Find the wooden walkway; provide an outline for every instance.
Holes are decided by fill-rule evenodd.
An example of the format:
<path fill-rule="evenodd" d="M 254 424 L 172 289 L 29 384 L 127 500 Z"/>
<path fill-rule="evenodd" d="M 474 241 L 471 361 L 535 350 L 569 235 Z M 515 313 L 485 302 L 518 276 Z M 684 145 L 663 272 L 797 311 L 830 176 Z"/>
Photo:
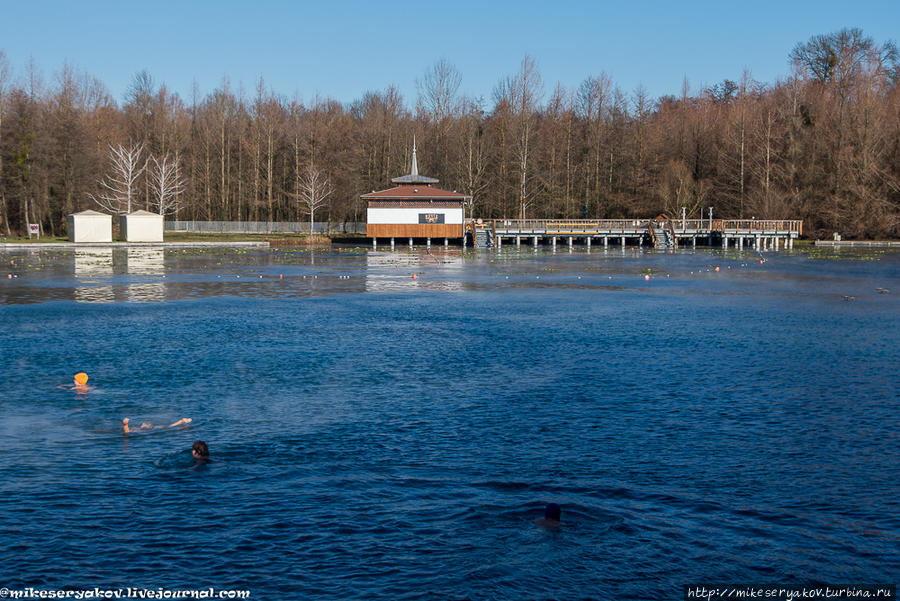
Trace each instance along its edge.
<path fill-rule="evenodd" d="M 499 248 L 507 241 L 519 245 L 530 242 L 536 246 L 544 240 L 555 246 L 561 240 L 570 246 L 577 240 L 589 246 L 595 242 L 607 247 L 611 243 L 619 245 L 648 243 L 657 247 L 672 248 L 688 243 L 695 247 L 699 238 L 707 244 L 728 247 L 732 244 L 742 249 L 745 244 L 758 250 L 777 250 L 781 247 L 792 248 L 794 240 L 802 236 L 802 221 L 796 220 L 627 219 L 609 220 L 590 220 L 499 219 L 495 220 L 467 220 L 466 229 L 476 240 L 486 238 L 492 246 Z"/>

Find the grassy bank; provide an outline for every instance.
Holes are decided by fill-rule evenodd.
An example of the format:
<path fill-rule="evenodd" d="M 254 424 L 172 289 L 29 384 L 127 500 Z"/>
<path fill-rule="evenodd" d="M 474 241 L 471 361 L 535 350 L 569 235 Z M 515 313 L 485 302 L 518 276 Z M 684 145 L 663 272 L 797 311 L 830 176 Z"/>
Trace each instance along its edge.
<path fill-rule="evenodd" d="M 39 239 L 36 237 L 29 238 L 26 236 L 14 236 L 6 237 L 0 237 L 0 243 L 27 243 L 32 244 L 69 242 L 68 237 L 61 237 L 43 236 Z"/>

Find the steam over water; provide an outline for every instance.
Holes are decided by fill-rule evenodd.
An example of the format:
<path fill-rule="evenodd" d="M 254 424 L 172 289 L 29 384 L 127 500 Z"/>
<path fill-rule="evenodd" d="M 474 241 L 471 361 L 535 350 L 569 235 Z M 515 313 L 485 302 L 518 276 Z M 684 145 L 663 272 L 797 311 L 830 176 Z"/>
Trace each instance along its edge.
<path fill-rule="evenodd" d="M 900 581 L 900 386 L 900 252 L 766 253 L 686 250 L 668 254 L 615 247 L 607 251 L 507 249 L 476 254 L 442 249 L 389 252 L 334 248 L 326 251 L 146 249 L 0 250 L 0 362 L 5 372 L 0 412 L 0 587 L 58 589 L 134 587 L 248 589 L 255 599 L 678 599 L 688 583 L 879 583 Z M 121 419 L 163 425 L 191 416 L 190 426 L 122 435 Z M 563 527 L 548 531 L 533 524 L 549 501 L 562 505 Z M 213 460 L 196 465 L 188 450 L 197 438 L 208 442 Z M 80 370 L 90 375 L 87 394 L 61 388 Z"/>

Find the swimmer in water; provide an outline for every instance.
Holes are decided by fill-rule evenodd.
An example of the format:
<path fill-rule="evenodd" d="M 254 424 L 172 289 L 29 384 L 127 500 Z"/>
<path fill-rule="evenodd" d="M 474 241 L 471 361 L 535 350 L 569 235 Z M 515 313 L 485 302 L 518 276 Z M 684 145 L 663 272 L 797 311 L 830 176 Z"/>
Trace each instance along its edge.
<path fill-rule="evenodd" d="M 550 503 L 545 507 L 544 518 L 539 518 L 535 520 L 535 524 L 541 527 L 555 529 L 561 526 L 561 507 L 555 503 Z"/>
<path fill-rule="evenodd" d="M 123 426 L 123 433 L 127 434 L 133 431 L 140 431 L 153 429 L 154 427 L 159 428 L 163 428 L 167 426 L 154 426 L 148 422 L 143 422 L 139 428 L 132 429 L 129 425 L 129 418 L 123 418 L 122 424 Z M 177 426 L 189 424 L 193 420 L 190 418 L 183 418 L 168 426 L 169 428 Z"/>
<path fill-rule="evenodd" d="M 209 459 L 209 451 L 207 443 L 201 440 L 198 440 L 193 444 L 191 452 L 194 459 L 200 461 L 205 461 Z"/>
<path fill-rule="evenodd" d="M 87 386 L 88 376 L 85 372 L 76 373 L 73 379 L 73 385 L 70 386 L 66 385 L 60 385 L 58 388 L 69 390 L 75 390 L 79 394 L 84 394 L 93 387 Z"/>

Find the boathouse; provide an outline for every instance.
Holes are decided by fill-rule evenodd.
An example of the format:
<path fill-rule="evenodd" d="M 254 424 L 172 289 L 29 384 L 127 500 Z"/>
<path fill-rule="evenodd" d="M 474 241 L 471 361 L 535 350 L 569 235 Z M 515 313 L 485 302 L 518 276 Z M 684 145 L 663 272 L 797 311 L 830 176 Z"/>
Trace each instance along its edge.
<path fill-rule="evenodd" d="M 433 239 L 442 239 L 447 246 L 450 239 L 462 239 L 464 235 L 464 205 L 470 196 L 434 187 L 440 180 L 418 174 L 415 140 L 413 146 L 410 173 L 390 180 L 395 186 L 385 190 L 373 192 L 360 196 L 367 204 L 367 237 L 372 239 L 373 247 L 377 247 L 377 238 L 388 238 L 393 248 L 396 238 L 408 239 L 409 245 L 413 245 L 414 239 L 424 240 L 429 247 Z"/>

